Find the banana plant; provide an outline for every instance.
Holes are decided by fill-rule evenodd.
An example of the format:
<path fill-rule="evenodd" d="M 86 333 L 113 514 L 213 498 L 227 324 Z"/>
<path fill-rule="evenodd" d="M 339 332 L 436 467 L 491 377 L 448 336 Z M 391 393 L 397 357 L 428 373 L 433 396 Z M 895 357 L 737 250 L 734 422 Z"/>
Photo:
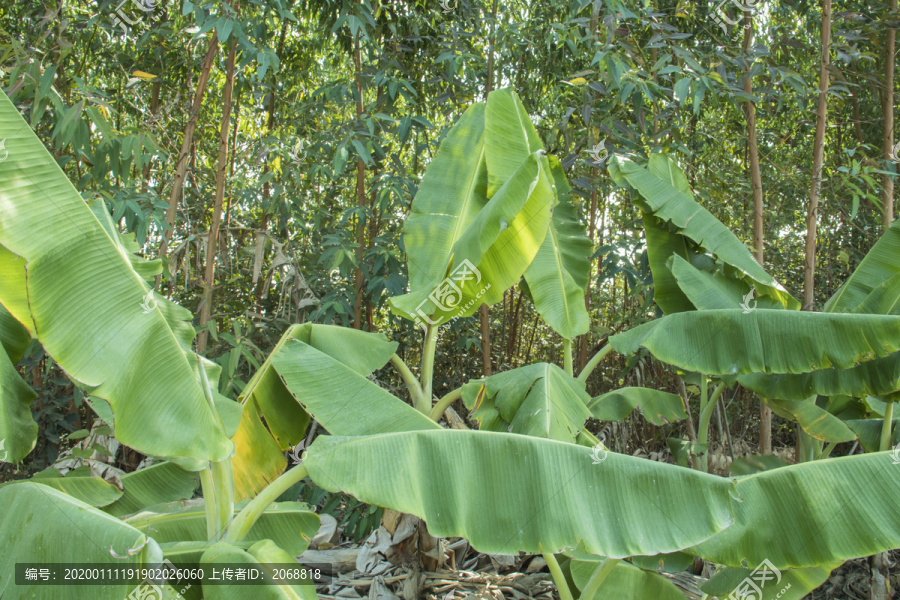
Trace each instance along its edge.
<path fill-rule="evenodd" d="M 900 546 L 891 503 L 900 491 L 900 479 L 883 477 L 891 458 L 883 452 L 790 466 L 732 479 L 610 452 L 583 428 L 588 416 L 612 420 L 639 408 L 650 421 L 674 420 L 686 415 L 676 396 L 631 387 L 592 399 L 584 390 L 588 374 L 612 349 L 628 354 L 643 348 L 680 367 L 726 378 L 755 373 L 798 374 L 808 365 L 843 369 L 896 352 L 896 317 L 836 314 L 815 317 L 803 329 L 824 325 L 798 353 L 786 352 L 789 341 L 779 330 L 797 311 L 760 309 L 754 318 L 735 308 L 678 312 L 614 337 L 575 379 L 569 357 L 562 367 L 542 363 L 469 383 L 435 402 L 431 395 L 435 329 L 454 317 L 473 313 L 478 302 L 493 303 L 530 271 L 543 251 L 550 257 L 528 283 L 545 317 L 563 336 L 580 331 L 571 285 L 584 281 L 572 265 L 571 222 L 546 243 L 565 196 L 561 170 L 539 147 L 518 99 L 506 90 L 469 109 L 446 137 L 414 201 L 406 232 L 410 257 L 410 293 L 394 300 L 394 310 L 422 322 L 425 332 L 419 378 L 396 354 L 397 345 L 382 335 L 316 324 L 292 325 L 235 402 L 218 394 L 219 367 L 191 351 L 192 328 L 183 309 L 154 294 L 147 283 L 159 267 L 139 259 L 100 206 L 84 203 L 6 98 L 0 98 L 0 128 L 6 133 L 10 159 L 0 165 L 0 244 L 11 260 L 0 269 L 0 304 L 79 384 L 108 406 L 109 427 L 125 442 L 161 463 L 122 477 L 121 487 L 83 474 L 40 478 L 0 486 L 2 505 L 12 507 L 0 520 L 0 536 L 15 541 L 0 548 L 0 595 L 50 598 L 49 587 L 23 588 L 11 584 L 16 560 L 120 564 L 241 562 L 256 565 L 290 561 L 306 547 L 319 519 L 302 504 L 274 501 L 305 477 L 326 490 L 348 492 L 363 501 L 419 516 L 437 536 L 466 536 L 477 550 L 499 553 L 542 553 L 563 599 L 605 597 L 622 589 L 673 592 L 656 568 L 695 555 L 736 569 L 766 561 L 794 581 L 813 581 L 837 562 Z M 447 430 L 438 423 L 446 406 L 461 398 L 480 420 L 480 430 Z M 735 276 L 789 309 L 790 301 L 776 283 L 744 263 Z M 386 391 L 369 377 L 390 362 L 409 389 L 410 403 Z M 313 418 L 327 431 L 309 446 L 301 463 L 288 468 L 283 452 L 301 443 Z M 190 598 L 239 598 L 240 588 L 200 586 L 178 592 Z M 73 587 L 72 598 L 122 598 L 127 586 Z M 266 588 L 266 598 L 314 598 L 310 586 Z M 735 245 L 719 240 L 719 252 L 734 261 Z M 872 492 L 866 502 L 853 501 L 864 483 Z M 686 352 L 678 353 L 668 335 L 678 335 Z M 103 306 L 104 323 L 95 327 L 97 306 Z M 730 336 L 712 336 L 714 326 L 725 328 Z M 820 349 L 837 338 L 843 347 Z M 192 498 L 198 478 L 202 497 Z M 751 344 L 744 352 L 734 339 Z"/>
<path fill-rule="evenodd" d="M 252 527 L 225 540 L 226 528 L 259 496 L 243 503 L 234 497 L 231 458 L 243 406 L 217 393 L 220 366 L 190 351 L 194 333 L 189 312 L 153 292 L 149 283 L 159 271 L 161 263 L 136 256 L 137 243 L 120 234 L 101 203 L 84 201 L 7 97 L 0 92 L 0 128 L 10 155 L 0 165 L 0 314 L 0 431 L 5 461 L 19 461 L 34 445 L 36 427 L 27 409 L 33 394 L 13 366 L 33 339 L 94 399 L 95 406 L 107 406 L 108 426 L 122 442 L 158 460 L 155 465 L 126 475 L 113 484 L 78 468 L 62 477 L 53 473 L 0 485 L 0 500 L 5 510 L 0 522 L 0 595 L 4 598 L 55 598 L 59 592 L 54 586 L 16 586 L 16 562 L 89 563 L 96 567 L 148 566 L 167 560 L 208 564 L 223 560 L 264 564 L 288 561 L 304 550 L 318 526 L 318 516 L 300 503 L 257 502 Z M 120 600 L 133 591 L 138 581 L 102 586 L 69 586 L 66 597 Z M 277 587 L 278 598 L 315 598 L 311 586 Z M 199 478 L 203 496 L 197 507 L 190 504 Z M 201 588 L 194 585 L 183 597 L 201 598 Z M 228 597 L 213 589 L 206 597 Z M 179 597 L 176 591 L 166 588 L 166 597 Z"/>

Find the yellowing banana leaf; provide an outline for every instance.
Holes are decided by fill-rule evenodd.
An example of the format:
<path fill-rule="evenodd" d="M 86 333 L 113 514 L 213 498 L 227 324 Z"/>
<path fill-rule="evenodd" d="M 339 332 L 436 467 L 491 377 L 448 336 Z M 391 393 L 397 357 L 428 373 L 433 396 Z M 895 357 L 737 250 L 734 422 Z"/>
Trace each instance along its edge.
<path fill-rule="evenodd" d="M 825 304 L 824 311 L 838 313 L 854 311 L 858 307 L 880 286 L 900 274 L 900 263 L 897 259 L 900 254 L 900 225 L 895 221 L 885 234 L 879 239 L 846 282 Z M 889 288 L 882 291 L 888 292 Z"/>
<path fill-rule="evenodd" d="M 309 421 L 309 415 L 287 387 L 273 365 L 274 358 L 286 344 L 307 346 L 318 350 L 319 366 L 336 365 L 356 381 L 363 381 L 378 388 L 364 378 L 388 362 L 396 350 L 398 343 L 388 341 L 384 335 L 339 327 L 307 323 L 289 327 L 264 363 L 244 388 L 241 398 L 245 408 L 239 428 L 234 438 L 236 448 L 231 467 L 235 475 L 235 499 L 239 501 L 254 496 L 284 471 L 286 464 L 283 452 L 299 443 L 304 437 Z M 319 399 L 340 400 L 330 394 L 332 390 L 330 384 Z M 288 372 L 291 368 L 288 360 L 282 364 Z M 265 417 L 268 428 L 262 423 L 261 416 Z M 321 387 L 316 393 L 323 393 Z"/>
<path fill-rule="evenodd" d="M 234 476 L 235 502 L 239 502 L 257 494 L 284 472 L 287 464 L 283 451 L 260 418 L 260 412 L 255 399 L 251 397 L 244 401 L 244 409 L 241 423 L 233 440 L 237 453 L 232 459 L 232 468 Z"/>
<path fill-rule="evenodd" d="M 629 416 L 635 408 L 639 407 L 645 419 L 655 425 L 660 426 L 687 418 L 684 401 L 677 395 L 653 389 L 634 387 L 625 387 L 593 398 L 588 404 L 588 408 L 594 417 L 602 421 L 620 421 Z"/>
<path fill-rule="evenodd" d="M 304 463 L 315 484 L 329 491 L 343 490 L 368 503 L 388 507 L 426 519 L 430 533 L 441 537 L 460 536 L 467 538 L 478 551 L 503 554 L 553 552 L 583 542 L 588 552 L 616 557 L 672 552 L 687 547 L 693 539 L 705 539 L 731 525 L 731 481 L 695 471 L 609 452 L 602 455 L 596 450 L 573 444 L 521 435 L 480 431 L 441 430 L 408 432 L 362 437 L 319 437 L 311 447 Z"/>
<path fill-rule="evenodd" d="M 479 408 L 475 416 L 480 420 L 480 430 L 504 431 L 569 442 L 573 442 L 591 414 L 585 404 L 591 399 L 585 390 L 585 382 L 576 380 L 554 364 L 539 363 L 501 373 L 465 384 L 462 389 L 463 401 L 471 409 Z M 486 389 L 481 393 L 482 385 Z"/>
<path fill-rule="evenodd" d="M 267 572 L 270 577 L 273 573 L 268 565 L 273 564 L 280 565 L 294 563 L 294 558 L 270 540 L 263 540 L 251 546 L 246 550 L 230 543 L 222 542 L 213 546 L 202 555 L 201 564 L 213 566 L 219 564 L 243 564 L 250 568 L 258 568 Z M 314 585 L 292 585 L 270 583 L 249 587 L 233 585 L 206 585 L 202 588 L 205 600 L 246 600 L 250 589 L 254 600 L 315 600 L 317 597 Z"/>
<path fill-rule="evenodd" d="M 804 400 L 765 400 L 776 412 L 789 414 L 791 419 L 795 420 L 806 433 L 818 440 L 838 443 L 856 440 L 856 434 L 842 421 L 821 407 L 817 406 L 814 397 Z"/>
<path fill-rule="evenodd" d="M 794 310 L 799 309 L 799 302 L 788 294 L 756 261 L 741 241 L 724 225 L 692 198 L 679 182 L 680 178 L 672 174 L 681 172 L 671 159 L 664 155 L 655 154 L 650 157 L 649 168 L 640 167 L 628 159 L 614 157 L 620 170 L 630 185 L 638 190 L 657 218 L 672 222 L 682 234 L 736 269 L 755 282 L 758 290 L 776 300 L 786 308 Z"/>
<path fill-rule="evenodd" d="M 618 353 L 629 355 L 644 347 L 660 360 L 690 371 L 719 375 L 731 375 L 755 372 L 776 373 L 801 373 L 833 367 L 847 369 L 859 363 L 886 356 L 900 350 L 900 317 L 873 315 L 838 314 L 761 309 L 745 312 L 739 309 L 685 312 L 672 314 L 611 337 L 609 341 Z"/>
<path fill-rule="evenodd" d="M 174 463 L 162 462 L 127 474 L 121 477 L 124 494 L 115 502 L 105 507 L 105 511 L 117 517 L 135 513 L 147 507 L 163 503 L 184 499 L 190 499 L 199 482 L 197 473 L 186 471 Z"/>
<path fill-rule="evenodd" d="M 684 600 L 685 596 L 675 585 L 662 575 L 636 567 L 626 562 L 619 562 L 609 573 L 597 592 L 589 596 L 580 596 L 580 600 L 632 600 L 638 598 L 644 598 L 658 600 Z M 591 576 L 601 563 L 598 556 L 598 561 L 572 560 L 570 564 L 570 571 L 573 581 L 580 591 L 588 582 Z"/>
<path fill-rule="evenodd" d="M 8 158 L 0 164 L 0 244 L 27 263 L 27 306 L 21 303 L 18 277 L 10 286 L 5 277 L 0 283 L 0 301 L 21 324 L 32 323 L 44 348 L 65 371 L 91 393 L 108 401 L 116 415 L 116 438 L 143 453 L 161 456 L 188 457 L 200 460 L 223 460 L 234 451 L 215 410 L 208 404 L 198 381 L 194 377 L 185 353 L 163 315 L 147 300 L 148 286 L 90 210 L 50 154 L 5 95 L 0 92 L 0 129 L 9 133 L 5 140 Z M 104 307 L 103 318 L 97 319 L 97 307 Z"/>
<path fill-rule="evenodd" d="M 837 562 L 829 565 L 800 569 L 777 570 L 763 564 L 754 569 L 747 568 L 727 567 L 718 572 L 700 587 L 703 592 L 721 598 L 725 598 L 734 591 L 752 593 L 752 597 L 759 600 L 803 600 L 807 595 L 825 582 L 833 570 L 842 564 Z"/>
<path fill-rule="evenodd" d="M 16 586 L 15 581 L 15 563 L 89 563 L 94 567 L 137 567 L 162 561 L 162 553 L 155 541 L 129 525 L 62 492 L 44 485 L 28 482 L 0 488 L 0 504 L 3 508 L 3 517 L 0 521 L 0 539 L 5 540 L 0 546 L 0 597 L 11 600 L 57 600 L 62 596 L 58 586 Z M 71 585 L 65 587 L 65 598 L 73 600 L 123 600 L 135 585 L 124 583 L 120 585 Z"/>
<path fill-rule="evenodd" d="M 27 329 L 30 338 L 34 336 L 34 326 L 28 306 L 25 265 L 26 261 L 21 257 L 14 254 L 0 244 L 0 282 L 2 282 L 3 290 L 0 299 L 4 305 L 4 311 L 16 322 Z M 14 336 L 16 343 L 12 350 L 4 344 L 16 363 L 21 357 L 16 358 L 15 356 L 20 350 L 23 354 L 25 349 L 20 346 L 25 343 L 22 334 L 13 330 L 7 330 L 7 336 Z M 3 322 L 10 323 L 5 318 Z"/>
<path fill-rule="evenodd" d="M 296 556 L 307 549 L 310 541 L 319 529 L 319 516 L 310 511 L 308 505 L 297 502 L 279 502 L 267 509 L 253 526 L 244 541 L 257 541 L 265 539 L 271 539 Z M 167 543 L 189 541 L 202 542 L 207 540 L 205 511 L 202 502 L 184 509 L 184 503 L 172 503 L 151 508 L 128 517 L 124 520 L 134 528 L 152 535 L 160 543 Z M 246 504 L 242 503 L 235 505 L 235 515 Z"/>
<path fill-rule="evenodd" d="M 741 385 L 758 393 L 763 397 L 790 400 L 800 400 L 815 395 L 831 396 L 844 395 L 863 398 L 867 395 L 879 396 L 892 393 L 900 389 L 900 353 L 895 353 L 888 356 L 867 361 L 847 369 L 825 369 L 801 374 L 776 374 L 754 373 L 740 376 L 738 380 Z"/>
<path fill-rule="evenodd" d="M 896 498 L 900 497 L 900 478 L 890 452 L 826 459 L 769 470 L 737 479 L 738 501 L 734 503 L 736 521 L 733 526 L 689 551 L 697 556 L 729 566 L 756 565 L 768 560 L 775 568 L 810 567 L 867 556 L 900 546 L 900 520 L 896 516 Z"/>

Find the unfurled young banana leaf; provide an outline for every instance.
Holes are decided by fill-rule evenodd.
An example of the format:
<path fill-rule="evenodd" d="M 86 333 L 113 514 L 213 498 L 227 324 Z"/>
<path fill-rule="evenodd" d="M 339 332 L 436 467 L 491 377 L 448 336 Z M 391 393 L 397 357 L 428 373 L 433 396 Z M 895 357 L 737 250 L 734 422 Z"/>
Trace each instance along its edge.
<path fill-rule="evenodd" d="M 795 310 L 799 308 L 799 302 L 788 294 L 756 261 L 741 241 L 724 225 L 693 199 L 684 174 L 670 158 L 661 154 L 655 154 L 650 157 L 648 167 L 640 167 L 630 160 L 618 157 L 611 161 L 610 168 L 619 179 L 623 178 L 638 191 L 650 212 L 659 220 L 672 223 L 678 229 L 678 235 L 690 240 L 726 264 L 741 272 L 754 286 L 761 296 L 768 296 L 785 308 Z M 670 259 L 665 254 L 666 244 L 657 243 L 659 249 L 655 263 L 659 272 L 659 263 Z M 686 310 L 682 302 L 672 304 L 676 310 Z M 659 234 L 663 232 L 660 225 L 654 224 Z M 682 252 L 677 253 L 683 258 L 688 258 Z"/>
<path fill-rule="evenodd" d="M 390 507 L 425 519 L 430 533 L 439 536 L 463 536 L 479 551 L 504 554 L 550 552 L 576 547 L 582 540 L 588 552 L 615 557 L 668 553 L 688 547 L 692 540 L 707 540 L 732 524 L 731 494 L 735 491 L 730 480 L 666 464 L 531 436 L 481 431 L 440 430 L 397 433 L 360 437 L 320 437 L 311 445 L 304 464 L 315 484 L 329 491 L 343 490 L 368 503 Z"/>
<path fill-rule="evenodd" d="M 573 442 L 591 414 L 586 405 L 590 398 L 585 389 L 585 383 L 572 377 L 554 364 L 538 363 L 466 383 L 462 389 L 462 398 L 479 423 L 482 430 L 516 433 L 569 442 Z"/>
<path fill-rule="evenodd" d="M 187 457 L 201 461 L 225 459 L 234 451 L 218 413 L 209 403 L 177 335 L 158 308 L 146 282 L 123 253 L 119 240 L 111 237 L 6 96 L 0 92 L 0 129 L 10 134 L 4 138 L 9 157 L 0 164 L 0 245 L 19 258 L 17 269 L 1 268 L 0 301 L 19 322 L 26 325 L 65 372 L 92 394 L 108 401 L 115 413 L 117 439 L 141 452 L 158 456 Z M 97 319 L 97 307 L 104 307 L 103 319 Z M 23 277 L 26 264 L 29 278 Z"/>

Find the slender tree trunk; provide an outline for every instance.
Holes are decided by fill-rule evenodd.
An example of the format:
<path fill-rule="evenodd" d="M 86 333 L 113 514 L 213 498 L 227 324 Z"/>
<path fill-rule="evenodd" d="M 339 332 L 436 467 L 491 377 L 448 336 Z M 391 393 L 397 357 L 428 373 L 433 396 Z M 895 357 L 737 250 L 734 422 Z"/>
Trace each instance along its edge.
<path fill-rule="evenodd" d="M 158 80 L 153 83 L 151 94 L 151 114 L 154 118 L 157 115 L 161 85 L 161 81 Z M 143 193 L 147 192 L 149 188 L 149 184 L 152 162 L 152 157 L 148 159 L 143 171 Z"/>
<path fill-rule="evenodd" d="M 237 96 L 235 102 L 235 116 L 231 141 L 231 157 L 229 171 L 229 176 L 234 177 L 237 135 L 240 119 L 241 97 L 244 87 L 239 85 Z M 226 228 L 230 228 L 230 224 L 231 210 L 234 199 L 230 195 L 226 211 Z"/>
<path fill-rule="evenodd" d="M 159 256 L 164 258 L 167 254 L 167 247 L 173 231 L 178 201 L 181 195 L 187 172 L 188 160 L 198 119 L 204 93 L 217 49 L 217 34 L 214 30 L 209 39 L 209 44 L 194 96 L 191 112 L 184 133 L 181 151 L 176 166 L 175 176 L 170 196 L 166 219 L 169 229 L 164 230 Z"/>
<path fill-rule="evenodd" d="M 479 309 L 481 336 L 481 340 L 483 375 L 486 377 L 492 375 L 491 328 L 490 330 L 491 316 L 491 308 L 486 304 L 482 304 Z M 486 85 L 486 98 L 493 89 L 494 52 L 496 25 L 496 16 L 498 4 L 498 0 L 494 0 L 492 5 L 491 22 L 491 30 L 489 44 L 489 50 Z"/>
<path fill-rule="evenodd" d="M 805 251 L 803 309 L 812 311 L 815 292 L 816 244 L 819 198 L 824 158 L 825 134 L 827 119 L 827 94 L 829 86 L 829 78 L 832 0 L 823 0 L 822 9 L 822 37 L 820 67 L 820 78 L 816 130 L 814 145 L 814 159 L 812 181 L 810 189 L 807 219 L 807 230 Z"/>
<path fill-rule="evenodd" d="M 883 118 L 884 122 L 883 131 L 883 150 L 885 159 L 890 160 L 893 151 L 894 125 L 894 96 L 895 52 L 896 30 L 889 26 L 886 33 L 885 48 L 885 71 L 884 92 L 882 98 Z M 883 175 L 883 193 L 882 197 L 883 219 L 883 227 L 886 231 L 893 222 L 893 203 L 894 183 L 891 175 Z M 896 19 L 898 6 L 898 0 L 888 0 L 892 16 Z"/>
<path fill-rule="evenodd" d="M 748 147 L 752 191 L 753 195 L 753 240 L 754 256 L 759 264 L 764 266 L 764 233 L 763 210 L 763 192 L 759 159 L 756 124 L 756 108 L 754 103 L 748 101 L 744 103 L 747 121 Z M 772 409 L 766 404 L 761 402 L 760 420 L 759 450 L 761 454 L 772 454 Z M 744 37 L 744 51 L 748 61 L 748 68 L 744 78 L 744 90 L 747 95 L 752 94 L 752 83 L 750 75 L 750 54 L 753 38 L 753 21 L 752 16 L 749 12 L 745 12 L 744 17 L 745 24 Z"/>
<path fill-rule="evenodd" d="M 356 239 L 357 247 L 356 257 L 357 265 L 355 276 L 355 283 L 356 299 L 354 307 L 354 315 L 353 328 L 362 329 L 362 314 L 364 299 L 364 276 L 362 267 L 365 248 L 365 224 L 362 213 L 366 206 L 365 187 L 365 163 L 360 156 L 357 161 L 356 194 L 356 200 L 359 211 L 357 215 L 357 235 Z M 355 69 L 355 85 L 357 93 L 356 114 L 357 122 L 361 121 L 364 108 L 361 78 L 361 56 L 359 36 L 358 31 L 354 41 L 353 57 Z"/>
<path fill-rule="evenodd" d="M 228 154 L 228 146 L 236 51 L 236 43 L 232 42 L 227 60 L 226 71 L 226 79 L 223 91 L 221 127 L 220 127 L 214 208 L 207 242 L 206 263 L 204 283 L 205 300 L 202 305 L 199 324 L 202 329 L 208 322 L 212 311 L 215 265 L 218 247 L 218 238 L 223 206 Z M 198 352 L 203 353 L 206 349 L 209 331 L 204 329 L 198 336 Z M 235 8 L 237 8 L 237 0 L 235 0 Z"/>

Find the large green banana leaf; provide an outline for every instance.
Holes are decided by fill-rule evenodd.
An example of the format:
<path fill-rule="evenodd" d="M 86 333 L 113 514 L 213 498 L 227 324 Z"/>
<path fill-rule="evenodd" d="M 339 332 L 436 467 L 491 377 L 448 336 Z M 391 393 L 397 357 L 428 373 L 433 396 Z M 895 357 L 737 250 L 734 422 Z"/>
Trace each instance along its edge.
<path fill-rule="evenodd" d="M 889 452 L 877 453 L 821 460 L 774 469 L 737 479 L 737 491 L 740 501 L 734 503 L 736 522 L 728 529 L 689 551 L 697 556 L 736 568 L 745 560 L 747 565 L 756 565 L 767 559 L 778 569 L 789 567 L 812 567 L 871 555 L 900 546 L 900 521 L 897 517 L 896 499 L 900 496 L 900 476 Z"/>
<path fill-rule="evenodd" d="M 774 570 L 767 565 L 759 565 L 756 569 L 732 567 L 727 567 L 717 573 L 700 587 L 703 592 L 724 599 L 735 590 L 752 593 L 755 600 L 803 600 L 807 595 L 825 582 L 833 570 L 842 564 L 838 562 L 827 565 L 800 569 Z M 740 587 L 748 578 L 752 581 L 752 586 Z"/>
<path fill-rule="evenodd" d="M 88 563 L 97 568 L 108 566 L 127 567 L 162 562 L 162 552 L 155 541 L 133 527 L 111 516 L 48 486 L 28 482 L 0 488 L 0 504 L 3 508 L 3 516 L 0 520 L 0 596 L 5 600 L 57 600 L 61 597 L 71 600 L 123 600 L 135 584 L 91 586 L 85 585 L 68 585 L 62 593 L 60 587 L 47 585 L 19 586 L 15 584 L 15 563 Z"/>
<path fill-rule="evenodd" d="M 45 349 L 70 376 L 95 395 L 108 401 L 116 415 L 116 435 L 121 442 L 146 454 L 221 461 L 234 451 L 215 408 L 210 406 L 179 342 L 162 313 L 147 298 L 149 288 L 92 212 L 7 97 L 0 92 L 0 129 L 9 133 L 5 139 L 9 156 L 0 166 L 0 243 L 27 265 L 27 306 L 21 302 L 24 274 L 0 281 L 0 300 L 19 322 L 33 327 Z M 103 318 L 97 319 L 97 307 L 104 307 Z"/>
<path fill-rule="evenodd" d="M 236 545 L 224 542 L 214 545 L 202 555 L 201 564 L 213 566 L 224 563 L 230 565 L 243 564 L 249 567 L 258 568 L 272 575 L 272 571 L 266 565 L 287 565 L 295 562 L 293 557 L 271 540 L 262 540 L 245 550 Z M 315 600 L 317 596 L 314 585 L 299 585 L 271 584 L 247 586 L 233 585 L 215 585 L 209 584 L 202 587 L 205 600 L 246 600 L 249 596 L 256 600 Z"/>
<path fill-rule="evenodd" d="M 856 439 L 856 434 L 842 421 L 816 404 L 814 397 L 803 400 L 771 400 L 766 401 L 779 416 L 795 420 L 806 433 L 817 440 L 836 443 L 852 441 Z"/>
<path fill-rule="evenodd" d="M 695 309 L 694 305 L 681 289 L 667 263 L 672 256 L 684 259 L 688 258 L 687 241 L 685 237 L 677 233 L 670 232 L 666 223 L 657 218 L 651 212 L 644 212 L 642 218 L 647 246 L 648 261 L 653 279 L 653 290 L 655 302 L 666 315 Z"/>
<path fill-rule="evenodd" d="M 314 483 L 330 491 L 344 490 L 365 502 L 388 507 L 424 518 L 434 536 L 465 536 L 479 551 L 503 554 L 553 552 L 583 542 L 589 552 L 615 557 L 670 552 L 687 547 L 691 540 L 706 539 L 731 525 L 731 481 L 691 470 L 614 453 L 600 454 L 582 446 L 522 435 L 480 431 L 441 430 L 408 432 L 364 437 L 319 437 L 310 448 L 304 463 Z"/>
<path fill-rule="evenodd" d="M 860 445 L 866 452 L 878 452 L 880 449 L 881 435 L 883 424 L 883 418 L 872 418 L 868 419 L 849 419 L 844 422 L 853 432 L 857 434 Z M 891 448 L 896 448 L 900 441 L 900 418 L 896 418 L 892 420 L 892 433 L 890 442 Z M 898 460 L 900 460 L 900 453 L 894 453 Z"/>
<path fill-rule="evenodd" d="M 453 318 L 469 316 L 483 303 L 490 305 L 500 301 L 508 288 L 517 283 L 537 253 L 547 234 L 556 197 L 547 157 L 540 150 L 525 159 L 516 171 L 474 217 L 470 225 L 459 232 L 454 244 L 444 256 L 444 266 L 440 276 L 431 285 L 391 299 L 393 307 L 403 313 L 434 324 L 444 323 Z M 442 251 L 439 236 L 425 251 L 431 253 Z M 408 248 L 410 270 L 416 268 L 417 255 Z M 418 220 L 411 223 L 408 218 L 406 228 L 423 226 Z"/>
<path fill-rule="evenodd" d="M 884 235 L 879 239 L 846 282 L 825 304 L 824 311 L 840 313 L 853 311 L 871 295 L 880 286 L 900 273 L 900 225 L 895 221 Z M 894 279 L 892 285 L 896 285 L 898 281 Z"/>
<path fill-rule="evenodd" d="M 597 593 L 590 596 L 581 595 L 579 600 L 630 600 L 641 598 L 660 600 L 684 600 L 685 596 L 675 585 L 662 575 L 641 569 L 626 562 L 620 562 L 610 571 Z M 598 556 L 598 561 L 578 560 L 572 560 L 570 564 L 570 571 L 573 581 L 579 590 L 583 589 L 602 560 Z"/>
<path fill-rule="evenodd" d="M 408 431 L 441 428 L 436 423 L 345 364 L 312 346 L 299 341 L 290 341 L 272 355 L 272 364 L 288 390 L 294 395 L 295 400 L 329 432 L 335 435 L 357 436 L 398 431 Z"/>
<path fill-rule="evenodd" d="M 643 346 L 660 360 L 687 370 L 718 375 L 729 375 L 760 372 L 771 373 L 801 373 L 834 367 L 844 369 L 900 350 L 900 317 L 873 315 L 818 313 L 783 310 L 757 309 L 746 313 L 740 309 L 677 312 L 609 338 L 616 352 L 630 356 Z"/>
<path fill-rule="evenodd" d="M 363 382 L 384 392 L 365 378 L 375 370 L 385 365 L 396 351 L 397 343 L 388 341 L 384 335 L 339 327 L 306 323 L 289 327 L 265 362 L 246 385 L 241 398 L 244 408 L 241 424 L 234 438 L 236 453 L 232 460 L 232 466 L 235 476 L 235 499 L 239 501 L 254 496 L 283 472 L 287 462 L 282 452 L 302 441 L 309 422 L 309 415 L 291 391 L 299 393 L 305 383 L 295 377 L 291 379 L 291 389 L 286 386 L 285 375 L 277 371 L 274 365 L 275 358 L 286 345 L 303 345 L 317 350 L 318 367 L 326 369 L 334 367 L 358 383 Z M 311 391 L 314 395 L 313 403 L 337 401 L 342 399 L 333 395 L 333 387 L 329 384 Z M 289 356 L 280 362 L 286 372 L 291 372 L 294 367 Z M 395 398 L 390 398 L 399 405 L 409 408 Z M 349 420 L 355 420 L 354 415 L 342 415 Z M 268 430 L 261 420 L 261 416 L 265 417 Z M 419 418 L 425 418 L 410 408 Z"/>
<path fill-rule="evenodd" d="M 635 408 L 640 407 L 641 412 L 646 420 L 655 425 L 660 426 L 687 418 L 684 402 L 680 396 L 654 389 L 635 387 L 624 387 L 593 398 L 588 404 L 588 408 L 594 417 L 602 421 L 620 421 L 629 416 Z"/>
<path fill-rule="evenodd" d="M 585 405 L 591 399 L 585 390 L 585 383 L 572 377 L 557 366 L 547 363 L 537 363 L 467 383 L 462 387 L 462 397 L 467 407 L 474 411 L 473 416 L 480 422 L 480 429 L 491 431 L 504 431 L 569 442 L 573 442 L 591 414 Z"/>
<path fill-rule="evenodd" d="M 558 202 L 553 212 L 548 232 L 536 256 L 524 275 L 537 310 L 548 324 L 565 338 L 571 339 L 588 331 L 589 323 L 584 297 L 590 273 L 591 242 L 578 218 L 570 187 L 561 166 L 555 157 L 550 157 L 550 164 Z M 488 197 L 493 196 L 531 154 L 544 149 L 538 135 L 518 96 L 510 88 L 493 91 L 488 97 L 485 120 L 485 141 L 488 176 Z"/>
<path fill-rule="evenodd" d="M 724 225 L 692 198 L 691 194 L 684 190 L 683 174 L 669 157 L 661 154 L 655 154 L 650 157 L 648 168 L 641 167 L 629 160 L 618 156 L 610 160 L 625 178 L 641 195 L 658 219 L 672 222 L 682 234 L 739 271 L 752 280 L 761 294 L 770 296 L 788 309 L 799 309 L 799 302 L 788 294 L 756 261 L 741 241 Z"/>
<path fill-rule="evenodd" d="M 16 320 L 2 304 L 0 304 L 0 348 L 5 352 L 12 363 L 20 361 L 31 342 L 29 330 Z M 0 261 L 4 260 L 4 255 L 0 253 Z"/>
<path fill-rule="evenodd" d="M 113 503 L 121 497 L 123 492 L 116 486 L 99 477 L 91 476 L 89 467 L 80 467 L 67 473 L 64 477 L 59 475 L 59 471 L 51 468 L 37 474 L 30 479 L 14 481 L 0 485 L 2 487 L 20 485 L 27 483 L 38 483 L 61 491 L 72 497 L 93 507 L 98 508 L 105 507 Z"/>
<path fill-rule="evenodd" d="M 698 310 L 707 310 L 740 308 L 749 311 L 757 308 L 778 309 L 785 307 L 768 295 L 755 299 L 755 289 L 742 280 L 729 277 L 722 270 L 716 269 L 712 272 L 699 269 L 679 255 L 674 255 L 671 267 L 671 272 L 681 290 Z"/>
<path fill-rule="evenodd" d="M 30 406 L 37 395 L 20 376 L 7 353 L 0 347 L 0 462 L 18 463 L 34 449 L 36 443 L 38 428 L 32 417 Z M 0 330 L 4 327 L 0 322 Z"/>
<path fill-rule="evenodd" d="M 738 380 L 741 385 L 758 393 L 764 397 L 791 400 L 801 400 L 814 395 L 832 396 L 843 395 L 858 397 L 869 395 L 878 396 L 892 393 L 900 389 L 900 353 L 894 353 L 888 356 L 868 361 L 847 369 L 827 369 L 797 374 L 776 374 L 754 373 L 740 376 Z"/>
<path fill-rule="evenodd" d="M 198 473 L 187 471 L 173 463 L 163 462 L 122 476 L 121 481 L 124 493 L 117 501 L 105 507 L 105 511 L 117 517 L 135 513 L 147 507 L 167 502 L 191 498 L 198 483 Z"/>
<path fill-rule="evenodd" d="M 305 551 L 319 527 L 319 517 L 305 504 L 297 502 L 279 502 L 266 509 L 250 530 L 244 541 L 257 541 L 265 539 L 271 539 L 296 556 Z M 152 535 L 158 543 L 167 543 L 191 541 L 198 542 L 207 541 L 206 516 L 202 503 L 183 510 L 181 502 L 154 507 L 128 517 L 124 520 L 134 528 Z M 246 504 L 241 503 L 235 506 L 235 514 Z"/>
<path fill-rule="evenodd" d="M 487 203 L 487 175 L 484 153 L 484 104 L 475 104 L 466 111 L 445 137 L 425 173 L 404 226 L 403 241 L 409 260 L 409 282 L 411 293 L 430 293 L 447 274 L 447 264 L 454 246 L 465 230 L 473 224 L 477 215 Z M 416 309 L 414 304 L 407 312 L 411 313 Z"/>
<path fill-rule="evenodd" d="M 860 313 L 900 315 L 900 273 L 897 273 L 874 288 L 852 312 Z"/>

